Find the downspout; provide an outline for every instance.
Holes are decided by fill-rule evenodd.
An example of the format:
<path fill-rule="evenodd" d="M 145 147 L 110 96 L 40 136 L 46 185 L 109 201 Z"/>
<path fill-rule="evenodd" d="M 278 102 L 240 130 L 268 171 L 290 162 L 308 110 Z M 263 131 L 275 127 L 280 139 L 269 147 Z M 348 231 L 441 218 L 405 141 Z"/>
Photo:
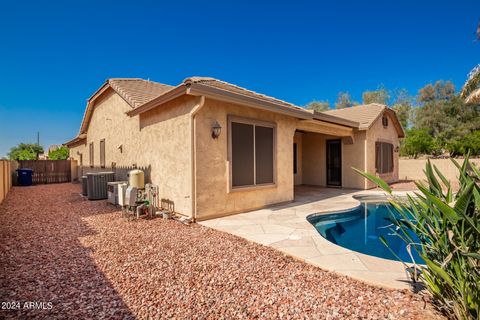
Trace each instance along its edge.
<path fill-rule="evenodd" d="M 192 219 L 194 223 L 196 220 L 196 213 L 197 215 L 196 208 L 196 133 L 196 115 L 199 111 L 204 105 L 205 101 L 205 96 L 199 96 L 198 102 L 190 112 L 190 118 L 191 140 L 191 154 L 190 158 L 191 162 L 191 190 L 192 212 Z"/>

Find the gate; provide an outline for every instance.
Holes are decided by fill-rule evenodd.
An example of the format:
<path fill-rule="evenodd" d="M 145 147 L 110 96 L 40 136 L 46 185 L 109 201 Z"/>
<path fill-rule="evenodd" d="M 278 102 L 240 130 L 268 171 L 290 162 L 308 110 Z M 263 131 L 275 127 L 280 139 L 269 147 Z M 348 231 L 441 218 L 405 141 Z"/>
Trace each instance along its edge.
<path fill-rule="evenodd" d="M 71 165 L 70 160 L 19 160 L 19 168 L 29 168 L 33 170 L 33 184 L 43 184 L 71 182 Z"/>

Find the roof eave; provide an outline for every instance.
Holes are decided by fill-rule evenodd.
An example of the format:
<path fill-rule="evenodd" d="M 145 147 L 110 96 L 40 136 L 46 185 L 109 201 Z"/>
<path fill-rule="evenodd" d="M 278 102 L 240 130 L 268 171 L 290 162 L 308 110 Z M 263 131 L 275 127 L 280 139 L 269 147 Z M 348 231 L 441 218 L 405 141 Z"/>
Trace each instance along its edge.
<path fill-rule="evenodd" d="M 198 83 L 192 83 L 188 91 L 190 95 L 203 96 L 217 100 L 233 103 L 244 105 L 254 108 L 273 112 L 301 119 L 312 119 L 314 115 L 306 110 L 297 110 L 283 105 L 253 97 L 240 94 Z"/>
<path fill-rule="evenodd" d="M 385 105 L 382 111 L 378 114 L 374 121 L 371 122 L 369 126 L 364 130 L 366 130 L 370 129 L 373 125 L 384 113 L 385 112 L 389 113 L 394 120 L 394 125 L 397 131 L 398 136 L 399 138 L 403 138 L 405 137 L 405 133 L 396 113 L 395 110 L 392 109 Z"/>
<path fill-rule="evenodd" d="M 76 137 L 68 141 L 63 144 L 64 145 L 70 148 L 71 147 L 76 146 L 80 144 L 85 142 L 86 140 L 86 134 L 81 134 Z"/>
<path fill-rule="evenodd" d="M 330 123 L 337 124 L 354 128 L 359 128 L 361 123 L 353 121 L 345 119 L 331 115 L 325 113 L 314 111 L 313 112 L 313 118 L 319 120 Z"/>

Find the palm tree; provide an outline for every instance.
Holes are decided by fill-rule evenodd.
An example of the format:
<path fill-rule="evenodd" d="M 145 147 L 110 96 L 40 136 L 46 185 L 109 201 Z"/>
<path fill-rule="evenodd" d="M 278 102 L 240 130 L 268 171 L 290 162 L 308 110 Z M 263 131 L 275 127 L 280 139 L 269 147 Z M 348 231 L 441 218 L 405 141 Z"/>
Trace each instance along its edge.
<path fill-rule="evenodd" d="M 460 94 L 461 98 L 465 100 L 466 103 L 480 104 L 480 63 L 471 71 L 466 82 L 463 87 Z"/>
<path fill-rule="evenodd" d="M 467 80 L 462 89 L 460 94 L 461 98 L 465 100 L 466 103 L 480 104 L 480 63 L 470 72 Z M 476 33 L 476 37 L 479 42 L 480 40 L 480 22 L 477 27 Z"/>

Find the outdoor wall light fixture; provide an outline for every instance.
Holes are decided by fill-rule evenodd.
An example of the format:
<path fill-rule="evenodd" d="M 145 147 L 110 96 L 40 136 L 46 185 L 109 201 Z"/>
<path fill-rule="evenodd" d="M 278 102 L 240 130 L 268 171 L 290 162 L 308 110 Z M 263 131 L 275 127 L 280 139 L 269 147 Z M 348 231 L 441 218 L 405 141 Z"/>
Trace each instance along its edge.
<path fill-rule="evenodd" d="M 394 150 L 397 154 L 399 151 L 399 146 L 396 146 Z"/>
<path fill-rule="evenodd" d="M 220 135 L 222 127 L 221 126 L 218 122 L 219 121 L 215 121 L 212 126 L 212 137 L 213 139 L 217 139 Z"/>

